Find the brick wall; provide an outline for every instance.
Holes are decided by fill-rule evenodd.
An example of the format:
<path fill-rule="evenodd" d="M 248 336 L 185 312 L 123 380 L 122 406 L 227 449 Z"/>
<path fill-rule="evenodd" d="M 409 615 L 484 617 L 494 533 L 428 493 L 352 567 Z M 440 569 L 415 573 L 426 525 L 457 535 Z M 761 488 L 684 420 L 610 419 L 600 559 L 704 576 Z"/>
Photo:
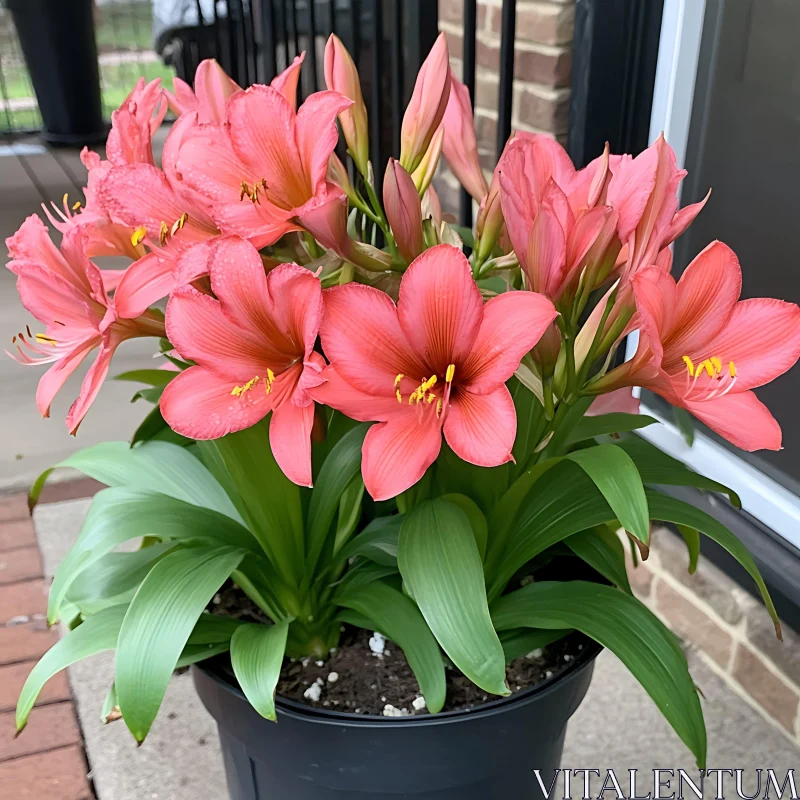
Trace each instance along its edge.
<path fill-rule="evenodd" d="M 688 575 L 688 555 L 683 541 L 663 527 L 652 531 L 653 545 L 649 559 L 630 571 L 633 590 L 687 645 L 697 649 L 703 660 L 745 700 L 793 740 L 800 743 L 800 635 L 783 624 L 783 642 L 777 641 L 772 621 L 763 605 L 702 556 L 695 575 Z"/>
<path fill-rule="evenodd" d="M 569 93 L 575 8 L 573 0 L 553 0 L 530 2 L 520 0 L 517 4 L 517 19 L 515 49 L 515 74 L 512 125 L 513 129 L 551 134 L 565 144 L 568 122 Z M 479 0 L 477 18 L 475 112 L 477 136 L 482 165 L 487 172 L 494 169 L 499 77 L 501 0 Z M 463 30 L 463 0 L 439 0 L 439 26 L 446 33 L 453 67 L 457 76 L 462 76 Z M 444 208 L 451 211 L 457 208 L 457 185 L 452 175 L 445 174 L 437 183 Z"/>

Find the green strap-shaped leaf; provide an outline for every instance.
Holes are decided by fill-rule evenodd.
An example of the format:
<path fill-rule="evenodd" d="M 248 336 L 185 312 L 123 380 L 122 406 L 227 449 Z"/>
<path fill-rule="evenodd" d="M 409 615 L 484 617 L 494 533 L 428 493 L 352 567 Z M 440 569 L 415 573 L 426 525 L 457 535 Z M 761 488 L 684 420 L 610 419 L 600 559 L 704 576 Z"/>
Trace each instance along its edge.
<path fill-rule="evenodd" d="M 565 539 L 565 544 L 580 558 L 616 586 L 629 594 L 632 593 L 626 567 L 624 546 L 614 531 L 602 525 L 592 529 L 580 532 Z"/>
<path fill-rule="evenodd" d="M 115 647 L 120 629 L 128 606 L 120 605 L 107 608 L 95 615 L 90 616 L 51 647 L 39 661 L 28 676 L 19 697 L 16 712 L 16 724 L 19 732 L 25 727 L 29 714 L 46 682 L 63 669 L 85 658 Z"/>
<path fill-rule="evenodd" d="M 338 511 L 341 498 L 348 486 L 359 475 L 361 466 L 361 448 L 369 425 L 361 424 L 346 433 L 336 444 L 327 456 L 318 475 L 312 492 L 308 510 L 307 543 L 307 571 L 312 574 L 323 549 L 331 526 Z"/>
<path fill-rule="evenodd" d="M 241 518 L 223 489 L 200 461 L 183 447 L 165 442 L 148 442 L 132 448 L 127 442 L 105 442 L 84 449 L 73 454 L 41 475 L 34 484 L 30 494 L 30 504 L 35 505 L 47 478 L 54 469 L 61 467 L 73 468 L 109 486 L 157 492 L 197 506 L 214 510 L 241 522 Z"/>
<path fill-rule="evenodd" d="M 623 438 L 617 445 L 628 453 L 636 465 L 644 483 L 648 485 L 659 485 L 690 486 L 698 489 L 726 494 L 735 508 L 741 508 L 741 501 L 736 492 L 720 483 L 697 473 L 690 469 L 682 462 L 669 456 L 649 442 L 639 436 L 633 435 Z"/>
<path fill-rule="evenodd" d="M 696 570 L 699 561 L 701 544 L 700 543 L 700 532 L 697 530 L 684 525 L 675 525 L 684 540 L 688 550 L 689 558 L 688 570 L 689 574 L 694 574 Z"/>
<path fill-rule="evenodd" d="M 402 649 L 417 679 L 429 711 L 436 714 L 443 706 L 446 694 L 444 666 L 439 645 L 415 603 L 401 592 L 380 581 L 376 581 L 366 585 L 349 585 L 336 595 L 336 601 L 350 610 L 346 619 L 362 627 L 379 631 Z"/>
<path fill-rule="evenodd" d="M 180 374 L 178 371 L 159 369 L 138 369 L 124 372 L 114 376 L 113 380 L 144 383 L 153 386 L 164 386 Z"/>
<path fill-rule="evenodd" d="M 510 527 L 510 534 L 502 551 L 496 551 L 492 563 L 487 562 L 487 575 L 490 581 L 489 599 L 493 600 L 504 590 L 511 577 L 527 562 L 554 544 L 575 533 L 615 520 L 616 516 L 594 483 L 585 472 L 568 459 L 549 468 L 535 483 L 535 487 L 521 502 L 519 510 Z"/>
<path fill-rule="evenodd" d="M 595 416 L 586 416 L 573 428 L 567 440 L 569 444 L 573 444 L 600 436 L 628 432 L 646 427 L 659 421 L 654 418 L 646 415 L 622 413 L 609 413 Z"/>
<path fill-rule="evenodd" d="M 155 563 L 168 552 L 176 547 L 174 540 L 150 546 L 133 552 L 111 552 L 99 558 L 93 565 L 91 570 L 85 569 L 80 572 L 70 586 L 67 593 L 67 601 L 78 607 L 84 615 L 96 614 L 105 607 L 129 602 L 138 586 Z"/>
<path fill-rule="evenodd" d="M 69 588 L 77 575 L 117 546 L 133 538 L 150 535 L 158 536 L 166 540 L 207 540 L 216 545 L 228 545 L 260 553 L 260 547 L 249 531 L 233 519 L 213 510 L 196 506 L 159 493 L 123 488 L 101 490 L 94 498 L 77 540 L 57 569 L 50 591 L 48 606 L 48 620 L 52 625 L 58 618 L 59 610 Z"/>
<path fill-rule="evenodd" d="M 488 526 L 486 518 L 481 510 L 473 500 L 465 495 L 456 493 L 443 495 L 443 499 L 456 505 L 462 509 L 469 519 L 475 538 L 477 547 L 482 560 L 485 558 L 488 538 Z"/>
<path fill-rule="evenodd" d="M 684 656 L 674 635 L 639 600 L 611 587 L 593 583 L 574 581 L 570 582 L 537 582 L 502 597 L 493 606 L 492 618 L 498 631 L 526 627 L 559 629 L 575 628 L 599 642 L 618 656 L 642 685 L 682 740 L 694 754 L 700 768 L 706 767 L 706 733 L 700 702 Z"/>
<path fill-rule="evenodd" d="M 112 721 L 111 716 L 117 712 L 118 712 L 118 706 L 115 683 L 113 681 L 104 701 L 101 711 L 101 721 L 106 724 Z"/>
<path fill-rule="evenodd" d="M 138 742 L 143 741 L 151 727 L 163 699 L 171 675 L 187 641 L 208 602 L 241 561 L 244 551 L 227 547 L 211 548 L 182 548 L 164 557 L 147 575 L 130 605 L 119 633 L 115 662 L 115 681 L 119 705 L 127 726 Z"/>
<path fill-rule="evenodd" d="M 589 476 L 604 496 L 622 526 L 645 545 L 649 543 L 649 517 L 647 501 L 642 480 L 634 462 L 626 452 L 615 445 L 600 445 L 570 453 L 566 457 L 581 467 Z"/>
<path fill-rule="evenodd" d="M 752 557 L 745 547 L 733 533 L 711 516 L 687 503 L 654 490 L 647 490 L 648 497 L 653 518 L 694 529 L 714 540 L 734 557 L 755 581 L 775 626 L 777 638 L 782 639 L 781 627 L 775 607 L 768 590 Z"/>
<path fill-rule="evenodd" d="M 275 690 L 279 678 L 286 647 L 288 623 L 284 622 L 274 625 L 252 624 L 242 625 L 234 634 L 230 644 L 232 666 L 237 679 L 246 697 L 255 710 L 265 718 L 276 721 L 275 700 Z"/>
<path fill-rule="evenodd" d="M 402 514 L 386 517 L 379 517 L 375 519 L 340 551 L 338 559 L 345 560 L 356 557 L 363 557 L 383 566 L 396 566 L 398 545 L 400 530 L 403 520 Z"/>
<path fill-rule="evenodd" d="M 267 423 L 263 422 L 213 441 L 215 447 L 241 497 L 245 521 L 278 571 L 292 584 L 299 586 L 304 576 L 304 531 L 300 488 L 286 477 L 275 460 L 270 447 Z"/>
<path fill-rule="evenodd" d="M 457 506 L 440 499 L 423 502 L 405 516 L 399 538 L 398 561 L 401 574 L 436 639 L 450 658 L 468 678 L 486 691 L 501 695 L 510 694 L 505 682 L 505 660 L 501 644 L 493 627 L 489 613 L 482 563 L 468 516 Z"/>
<path fill-rule="evenodd" d="M 345 489 L 339 502 L 338 515 L 334 540 L 333 553 L 336 554 L 343 547 L 353 534 L 357 527 L 362 515 L 365 486 L 362 478 L 359 473 L 351 481 Z"/>
<path fill-rule="evenodd" d="M 506 662 L 509 663 L 536 650 L 544 647 L 568 635 L 572 630 L 541 630 L 520 628 L 501 632 L 499 636 L 505 654 Z"/>

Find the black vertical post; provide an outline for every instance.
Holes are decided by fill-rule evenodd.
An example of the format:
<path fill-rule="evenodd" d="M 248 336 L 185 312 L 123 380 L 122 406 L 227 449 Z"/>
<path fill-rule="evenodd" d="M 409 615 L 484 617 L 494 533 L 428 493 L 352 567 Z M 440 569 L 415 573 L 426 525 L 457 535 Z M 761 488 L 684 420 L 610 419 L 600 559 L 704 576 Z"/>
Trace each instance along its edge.
<path fill-rule="evenodd" d="M 402 118 L 404 106 L 403 99 L 403 52 L 402 21 L 402 0 L 392 0 L 391 74 L 392 136 L 392 154 L 399 158 Z"/>
<path fill-rule="evenodd" d="M 413 90 L 418 72 L 420 67 L 432 48 L 438 35 L 438 0 L 406 0 L 404 4 L 406 12 L 405 62 L 404 99 L 407 104 Z"/>
<path fill-rule="evenodd" d="M 262 47 L 263 79 L 264 83 L 269 84 L 277 74 L 277 48 L 276 31 L 275 0 L 261 0 Z"/>
<path fill-rule="evenodd" d="M 507 141 L 511 134 L 511 127 L 513 95 L 516 13 L 516 0 L 503 0 L 501 19 L 500 75 L 496 154 L 499 158 Z"/>
<path fill-rule="evenodd" d="M 476 34 L 477 0 L 464 0 L 463 51 L 463 69 L 462 78 L 474 107 L 476 64 Z M 472 198 L 468 191 L 462 187 L 460 201 L 460 225 L 471 229 L 472 223 Z"/>
<path fill-rule="evenodd" d="M 381 125 L 383 117 L 381 110 L 381 101 L 383 34 L 382 0 L 372 0 L 371 61 L 372 71 L 371 96 L 371 106 L 372 112 L 369 116 L 370 130 L 370 152 L 374 173 L 375 190 L 379 198 L 382 194 L 383 168 L 382 147 L 382 134 Z"/>
<path fill-rule="evenodd" d="M 308 16 L 308 47 L 309 69 L 311 76 L 311 92 L 318 90 L 316 39 L 316 25 L 315 0 L 308 0 L 309 5 Z"/>

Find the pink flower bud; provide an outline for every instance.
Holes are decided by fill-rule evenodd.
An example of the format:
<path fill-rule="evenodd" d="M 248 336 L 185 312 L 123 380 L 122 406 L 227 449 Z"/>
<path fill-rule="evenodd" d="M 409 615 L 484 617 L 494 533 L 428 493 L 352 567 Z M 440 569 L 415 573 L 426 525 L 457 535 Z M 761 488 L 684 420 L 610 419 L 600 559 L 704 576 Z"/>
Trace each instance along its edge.
<path fill-rule="evenodd" d="M 400 163 L 409 174 L 414 172 L 419 165 L 428 149 L 434 136 L 442 121 L 450 95 L 451 81 L 448 50 L 445 35 L 441 33 L 419 71 L 411 99 L 404 115 L 401 132 L 401 150 Z"/>
<path fill-rule="evenodd" d="M 423 251 L 423 238 L 421 204 L 417 189 L 411 177 L 396 159 L 390 158 L 386 170 L 383 187 L 383 197 L 386 214 L 401 255 L 408 264 Z"/>
<path fill-rule="evenodd" d="M 445 157 L 455 176 L 474 199 L 480 203 L 489 191 L 479 161 L 472 106 L 467 87 L 453 76 L 451 70 L 451 90 L 443 121 L 444 135 L 443 149 Z"/>
<path fill-rule="evenodd" d="M 478 243 L 478 257 L 482 262 L 488 258 L 501 235 L 504 227 L 504 221 L 501 203 L 499 172 L 495 171 L 491 185 L 488 192 L 481 202 L 476 223 L 476 235 Z"/>
<path fill-rule="evenodd" d="M 333 33 L 326 44 L 324 62 L 325 81 L 328 88 L 341 94 L 353 101 L 353 105 L 338 116 L 350 152 L 359 170 L 363 175 L 367 175 L 369 155 L 369 143 L 367 113 L 361 90 L 359 76 L 355 65 L 349 53 L 339 38 Z"/>
<path fill-rule="evenodd" d="M 418 166 L 411 175 L 418 192 L 420 196 L 424 195 L 430 185 L 438 167 L 442 151 L 444 136 L 444 130 L 442 125 L 434 135 L 429 147 Z"/>

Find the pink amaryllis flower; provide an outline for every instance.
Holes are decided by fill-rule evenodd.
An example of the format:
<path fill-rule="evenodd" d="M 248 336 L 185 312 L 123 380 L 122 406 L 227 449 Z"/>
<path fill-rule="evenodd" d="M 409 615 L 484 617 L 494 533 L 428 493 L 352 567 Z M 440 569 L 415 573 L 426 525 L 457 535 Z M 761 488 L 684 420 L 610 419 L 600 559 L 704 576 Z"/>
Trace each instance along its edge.
<path fill-rule="evenodd" d="M 557 301 L 568 288 L 574 288 L 585 270 L 592 274 L 601 272 L 616 233 L 616 212 L 600 202 L 607 176 L 608 156 L 606 152 L 582 170 L 577 171 L 563 148 L 546 135 L 520 133 L 510 142 L 498 166 L 501 199 L 504 220 L 515 253 L 532 289 Z"/>
<path fill-rule="evenodd" d="M 417 482 L 440 453 L 442 432 L 451 448 L 463 460 L 482 466 L 497 466 L 510 460 L 516 432 L 516 414 L 506 383 L 557 312 L 545 297 L 529 292 L 507 292 L 484 303 L 465 256 L 455 247 L 441 244 L 424 252 L 409 267 L 402 279 L 397 306 L 384 292 L 361 284 L 350 284 L 325 291 L 325 314 L 319 335 L 330 366 L 324 370 L 325 383 L 311 391 L 316 399 L 360 421 L 379 421 L 369 430 L 363 445 L 362 471 L 367 490 L 377 501 L 395 496 Z"/>
<path fill-rule="evenodd" d="M 99 184 L 114 166 L 137 163 L 154 164 L 152 137 L 161 124 L 167 110 L 167 103 L 158 78 L 148 83 L 141 77 L 135 87 L 118 109 L 112 113 L 112 123 L 106 145 L 106 159 L 102 159 L 100 155 L 85 148 L 81 151 L 81 160 L 88 172 L 87 185 L 84 190 L 85 204 L 78 202 L 70 205 L 65 194 L 61 209 L 53 203 L 51 208 L 43 205 L 44 211 L 53 226 L 63 234 L 72 226 L 81 226 L 87 234 L 87 256 L 92 257 L 108 255 L 128 257 L 135 260 L 145 255 L 144 247 L 131 239 L 135 229 L 112 220 L 98 193 Z M 121 276 L 121 271 L 104 271 L 103 276 L 107 290 L 115 288 Z"/>
<path fill-rule="evenodd" d="M 774 299 L 739 299 L 742 279 L 738 260 L 730 247 L 715 241 L 697 256 L 677 282 L 657 266 L 642 268 L 631 280 L 637 312 L 629 327 L 639 329 L 639 346 L 633 359 L 608 373 L 593 385 L 594 390 L 608 391 L 623 386 L 639 385 L 653 390 L 674 405 L 685 408 L 730 442 L 745 450 L 781 449 L 781 432 L 778 423 L 751 390 L 770 382 L 791 368 L 800 356 L 800 307 Z"/>
<path fill-rule="evenodd" d="M 175 171 L 181 182 L 208 200 L 209 212 L 220 230 L 246 238 L 259 248 L 272 244 L 286 233 L 301 229 L 297 222 L 307 206 L 326 190 L 328 162 L 338 140 L 336 116 L 350 106 L 352 101 L 335 92 L 325 91 L 312 94 L 296 112 L 280 91 L 271 87 L 256 85 L 231 96 L 227 103 L 225 124 L 201 126 L 190 135 L 186 135 L 177 153 Z"/>
<path fill-rule="evenodd" d="M 225 236 L 210 243 L 209 272 L 214 298 L 188 286 L 177 289 L 168 302 L 166 320 L 168 338 L 182 357 L 196 362 L 167 385 L 160 403 L 163 416 L 176 432 L 198 440 L 214 439 L 254 425 L 272 411 L 269 434 L 273 455 L 284 472 L 293 482 L 309 487 L 312 481 L 310 436 L 314 418 L 314 403 L 308 390 L 319 383 L 324 360 L 313 351 L 323 310 L 320 281 L 308 269 L 292 264 L 279 265 L 267 275 L 258 252 L 251 244 L 237 237 Z"/>
<path fill-rule="evenodd" d="M 204 59 L 197 67 L 194 78 L 194 90 L 184 81 L 176 76 L 173 80 L 173 92 L 164 90 L 170 106 L 177 115 L 196 113 L 198 123 L 222 123 L 226 121 L 227 100 L 235 93 L 242 91 L 241 87 L 229 76 L 215 59 Z M 292 64 L 272 81 L 271 86 L 282 93 L 292 105 L 296 106 L 297 89 L 300 71 L 305 56 L 304 52 L 294 58 Z"/>
<path fill-rule="evenodd" d="M 658 264 L 668 271 L 672 257 L 665 249 L 687 229 L 705 205 L 709 196 L 678 211 L 678 191 L 680 183 L 687 173 L 678 168 L 675 153 L 661 133 L 657 141 L 635 158 L 626 155 L 611 157 L 610 168 L 613 175 L 608 183 L 606 201 L 618 214 L 618 236 L 625 248 L 617 261 L 624 279 L 628 280 L 640 268 Z"/>
<path fill-rule="evenodd" d="M 12 257 L 7 267 L 17 276 L 17 287 L 22 304 L 45 328 L 45 332 L 26 336 L 20 332 L 14 339 L 18 354 L 8 354 L 25 365 L 52 364 L 39 382 L 36 397 L 37 408 L 44 417 L 49 417 L 51 402 L 67 379 L 93 350 L 98 349 L 97 357 L 85 377 L 78 397 L 69 410 L 66 422 L 71 434 L 75 433 L 97 394 L 107 374 L 112 356 L 118 345 L 129 338 L 164 335 L 164 325 L 157 315 L 148 313 L 136 319 L 124 320 L 118 318 L 104 287 L 101 272 L 86 256 L 87 234 L 82 227 L 74 227 L 65 233 L 60 251 L 53 245 L 41 220 L 34 215 L 28 218 L 7 244 Z"/>

